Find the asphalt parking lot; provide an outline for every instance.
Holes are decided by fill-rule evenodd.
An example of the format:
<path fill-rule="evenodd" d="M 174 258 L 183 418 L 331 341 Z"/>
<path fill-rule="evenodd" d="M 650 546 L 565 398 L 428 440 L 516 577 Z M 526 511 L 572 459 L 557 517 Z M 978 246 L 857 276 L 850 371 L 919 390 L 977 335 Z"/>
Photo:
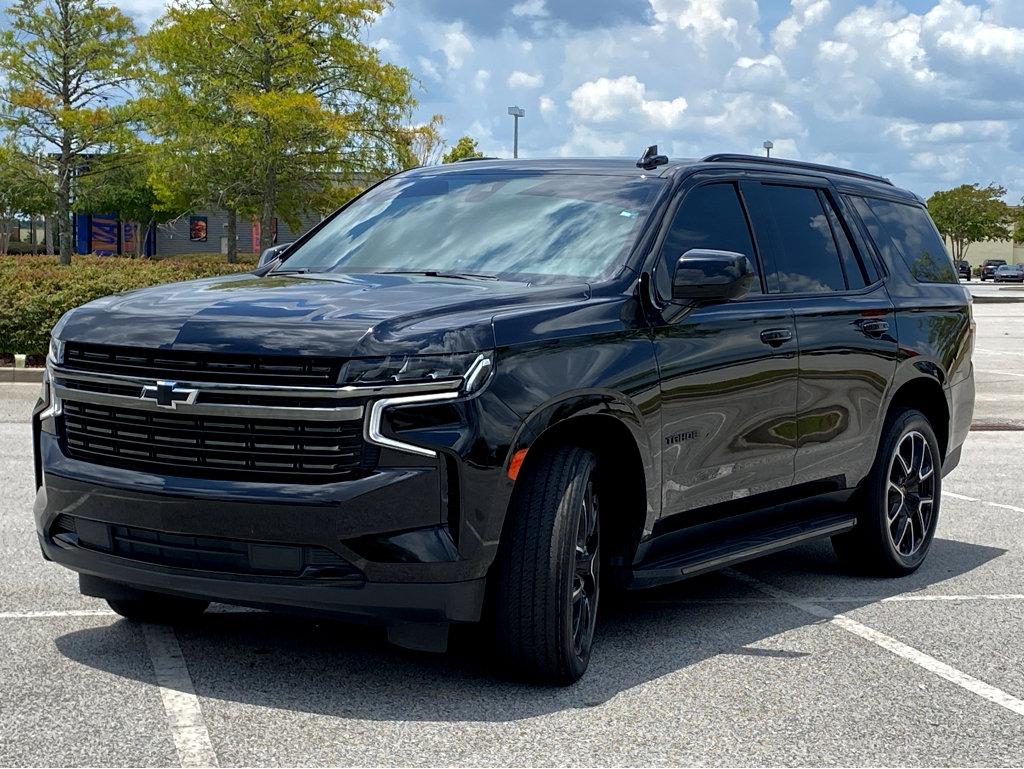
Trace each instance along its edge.
<path fill-rule="evenodd" d="M 940 524 L 929 560 L 916 575 L 895 581 L 856 578 L 841 574 L 825 542 L 638 597 L 603 618 L 589 674 L 577 685 L 563 689 L 538 688 L 497 679 L 471 639 L 443 657 L 388 647 L 379 632 L 336 623 L 217 607 L 195 624 L 172 627 L 134 625 L 113 615 L 102 602 L 79 596 L 75 575 L 41 560 L 30 514 L 33 496 L 28 414 L 37 385 L 0 386 L 0 765 L 523 765 L 705 764 L 710 765 L 1024 765 L 1024 452 L 1024 304 L 979 304 L 977 353 L 978 408 L 961 466 L 945 480 Z"/>

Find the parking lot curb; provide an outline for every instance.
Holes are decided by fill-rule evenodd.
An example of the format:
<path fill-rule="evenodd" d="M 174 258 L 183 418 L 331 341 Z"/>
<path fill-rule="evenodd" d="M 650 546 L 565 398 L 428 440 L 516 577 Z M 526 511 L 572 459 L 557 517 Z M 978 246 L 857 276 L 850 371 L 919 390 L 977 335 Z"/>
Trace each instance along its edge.
<path fill-rule="evenodd" d="M 1018 303 L 1024 302 L 1024 295 L 1019 296 L 992 296 L 974 295 L 972 298 L 974 304 L 986 304 L 990 303 L 995 304 Z"/>
<path fill-rule="evenodd" d="M 5 383 L 37 383 L 42 382 L 43 368 L 23 368 L 12 367 L 8 368 L 0 369 L 0 382 Z"/>

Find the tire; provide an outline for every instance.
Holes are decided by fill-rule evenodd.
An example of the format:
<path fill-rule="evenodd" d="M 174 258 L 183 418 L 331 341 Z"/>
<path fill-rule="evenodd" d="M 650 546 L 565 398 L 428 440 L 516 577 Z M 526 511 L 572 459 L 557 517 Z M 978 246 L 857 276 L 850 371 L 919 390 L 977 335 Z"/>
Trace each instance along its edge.
<path fill-rule="evenodd" d="M 139 597 L 127 599 L 107 599 L 107 603 L 113 611 L 129 620 L 143 622 L 170 623 L 193 619 L 202 614 L 209 605 L 209 601 L 168 595 L 143 591 L 139 591 Z"/>
<path fill-rule="evenodd" d="M 598 492 L 596 455 L 580 447 L 547 448 L 528 465 L 526 477 L 521 477 L 514 492 L 496 570 L 494 621 L 496 650 L 505 670 L 517 676 L 548 684 L 567 685 L 577 681 L 586 670 L 590 659 L 600 591 L 600 496 Z"/>
<path fill-rule="evenodd" d="M 939 516 L 941 499 L 941 456 L 933 428 L 925 415 L 915 409 L 899 408 L 888 417 L 875 461 L 869 476 L 857 499 L 860 506 L 857 524 L 852 531 L 832 538 L 833 547 L 844 565 L 858 572 L 883 576 L 904 576 L 916 571 L 926 557 L 932 541 Z"/>

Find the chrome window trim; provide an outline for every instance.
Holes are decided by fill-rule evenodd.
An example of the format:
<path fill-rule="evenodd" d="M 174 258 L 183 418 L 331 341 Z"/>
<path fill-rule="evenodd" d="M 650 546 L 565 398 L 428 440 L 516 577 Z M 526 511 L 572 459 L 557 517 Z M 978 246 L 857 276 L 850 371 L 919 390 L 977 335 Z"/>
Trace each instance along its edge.
<path fill-rule="evenodd" d="M 365 439 L 371 444 L 394 449 L 426 457 L 436 457 L 438 452 L 427 448 L 389 438 L 381 432 L 384 410 L 390 407 L 436 403 L 452 400 L 460 396 L 460 392 L 441 392 L 379 399 L 373 403 L 368 414 L 365 427 Z"/>

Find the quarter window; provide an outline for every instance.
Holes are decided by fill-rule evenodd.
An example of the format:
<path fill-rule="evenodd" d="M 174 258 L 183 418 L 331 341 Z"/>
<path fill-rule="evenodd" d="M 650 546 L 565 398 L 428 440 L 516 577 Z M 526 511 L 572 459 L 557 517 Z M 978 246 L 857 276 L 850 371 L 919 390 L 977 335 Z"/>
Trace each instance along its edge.
<path fill-rule="evenodd" d="M 761 289 L 758 265 L 750 229 L 735 185 L 731 183 L 716 183 L 697 187 L 688 192 L 676 213 L 662 249 L 662 261 L 668 267 L 670 276 L 679 258 L 691 249 L 707 249 L 736 252 L 746 256 L 757 276 L 750 290 L 750 294 L 761 294 Z"/>
<path fill-rule="evenodd" d="M 880 226 L 884 233 L 872 234 L 881 251 L 887 250 L 882 243 L 878 243 L 878 239 L 889 240 L 917 281 L 927 283 L 958 283 L 958 279 L 950 256 L 935 226 L 924 208 L 880 199 L 868 198 L 863 200 L 877 218 L 876 229 Z M 867 225 L 872 228 L 870 221 L 866 220 Z"/>

